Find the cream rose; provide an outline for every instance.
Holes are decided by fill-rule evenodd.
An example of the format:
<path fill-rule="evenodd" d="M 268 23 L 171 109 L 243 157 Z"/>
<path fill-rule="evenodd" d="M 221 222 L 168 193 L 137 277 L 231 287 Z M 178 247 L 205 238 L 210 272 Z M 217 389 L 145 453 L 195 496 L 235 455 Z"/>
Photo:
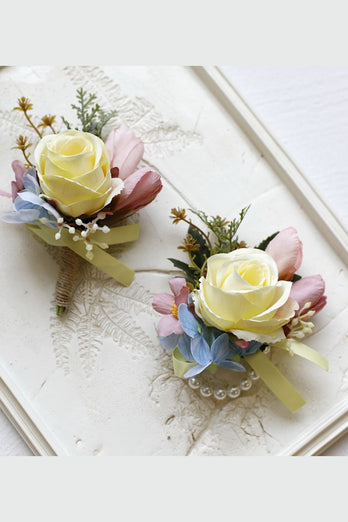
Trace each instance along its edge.
<path fill-rule="evenodd" d="M 41 189 L 45 195 L 56 203 L 58 209 L 65 215 L 75 217 L 86 214 L 91 215 L 105 207 L 112 199 L 116 195 L 120 193 L 123 187 L 123 180 L 111 177 L 108 153 L 104 143 L 101 139 L 90 133 L 73 130 L 68 130 L 57 134 L 46 135 L 42 138 L 35 149 L 35 160 Z"/>
<path fill-rule="evenodd" d="M 272 257 L 262 250 L 251 248 L 242 248 L 227 254 L 219 254 L 211 256 L 208 260 L 206 278 L 200 278 L 200 288 L 192 293 L 196 312 L 206 324 L 234 334 L 239 338 L 247 341 L 256 340 L 263 342 L 275 342 L 284 338 L 282 326 L 289 322 L 298 306 L 296 302 L 289 296 L 293 284 L 288 281 L 278 281 L 278 271 L 276 263 Z"/>

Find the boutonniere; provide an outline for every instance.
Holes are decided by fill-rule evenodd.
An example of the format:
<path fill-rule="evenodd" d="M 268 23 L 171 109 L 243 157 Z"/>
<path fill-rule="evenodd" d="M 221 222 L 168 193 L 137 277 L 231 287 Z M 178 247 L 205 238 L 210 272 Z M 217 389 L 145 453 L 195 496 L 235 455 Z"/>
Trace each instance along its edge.
<path fill-rule="evenodd" d="M 290 356 L 296 355 L 307 359 L 328 371 L 328 363 L 323 356 L 302 342 L 304 338 L 312 333 L 314 326 L 312 319 L 326 304 L 325 283 L 320 275 L 300 276 L 297 272 L 302 263 L 303 247 L 296 230 L 292 227 L 276 232 L 256 246 L 250 246 L 238 238 L 237 231 L 249 208 L 244 208 L 237 219 L 229 221 L 219 216 L 208 216 L 202 211 L 190 210 L 201 222 L 200 227 L 189 217 L 185 209 L 172 209 L 171 217 L 174 224 L 183 223 L 189 224 L 187 234 L 179 248 L 188 254 L 188 263 L 174 259 L 170 259 L 176 268 L 183 271 L 183 277 L 174 277 L 168 282 L 172 293 L 156 294 L 153 300 L 153 308 L 162 315 L 157 327 L 160 342 L 165 350 L 172 352 L 173 370 L 176 376 L 188 380 L 189 387 L 199 391 L 203 397 L 211 397 L 217 400 L 235 399 L 252 388 L 253 382 L 260 378 L 290 411 L 294 412 L 306 402 L 271 360 L 270 350 L 284 350 Z"/>
<path fill-rule="evenodd" d="M 63 131 L 56 131 L 57 116 L 45 114 L 37 125 L 32 116 L 33 105 L 29 99 L 24 97 L 18 99 L 18 105 L 13 109 L 22 112 L 28 124 L 35 132 L 38 139 L 33 144 L 24 136 L 18 136 L 15 148 L 22 152 L 25 161 L 14 160 L 12 166 L 15 176 L 12 186 L 12 195 L 2 190 L 0 194 L 13 199 L 13 212 L 3 215 L 1 220 L 14 224 L 22 224 L 48 244 L 61 248 L 61 266 L 56 289 L 57 315 L 69 307 L 81 257 L 126 286 L 133 281 L 134 271 L 107 253 L 108 246 L 136 240 L 139 235 L 139 224 L 118 224 L 123 220 L 150 203 L 163 187 L 159 174 L 147 167 L 136 170 L 144 155 L 144 144 L 130 129 L 123 127 L 112 130 L 105 141 L 101 138 L 104 126 L 116 115 L 116 111 L 105 112 L 96 101 L 96 96 L 81 89 L 77 89 L 77 103 L 72 105 L 79 123 L 75 127 L 62 116 Z"/>

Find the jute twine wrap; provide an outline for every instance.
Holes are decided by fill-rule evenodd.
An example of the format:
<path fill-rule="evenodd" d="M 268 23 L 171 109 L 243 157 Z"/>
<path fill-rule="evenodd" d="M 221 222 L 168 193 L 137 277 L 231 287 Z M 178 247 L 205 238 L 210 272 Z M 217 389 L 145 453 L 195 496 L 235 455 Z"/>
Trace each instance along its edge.
<path fill-rule="evenodd" d="M 62 247 L 61 252 L 60 267 L 56 287 L 56 302 L 58 309 L 63 311 L 69 307 L 79 274 L 80 258 L 75 252 L 66 247 Z"/>

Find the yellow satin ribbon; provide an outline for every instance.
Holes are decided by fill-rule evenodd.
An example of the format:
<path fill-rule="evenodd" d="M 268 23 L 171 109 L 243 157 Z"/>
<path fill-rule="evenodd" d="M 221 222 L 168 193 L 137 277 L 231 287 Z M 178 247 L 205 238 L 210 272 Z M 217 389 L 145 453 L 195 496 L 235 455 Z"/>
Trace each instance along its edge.
<path fill-rule="evenodd" d="M 184 378 L 185 373 L 192 367 L 196 365 L 198 363 L 194 362 L 190 362 L 185 359 L 179 350 L 177 346 L 172 353 L 172 356 L 174 373 L 177 377 Z"/>
<path fill-rule="evenodd" d="M 315 350 L 304 344 L 294 339 L 287 339 L 280 342 L 272 344 L 271 346 L 278 347 L 289 352 L 290 355 L 295 354 L 300 356 L 316 364 L 328 372 L 329 365 L 327 360 L 319 353 Z"/>
<path fill-rule="evenodd" d="M 260 349 L 259 351 L 245 357 L 246 360 L 256 373 L 265 383 L 270 389 L 283 403 L 292 413 L 296 411 L 305 404 L 305 401 L 292 385 L 282 374 L 265 354 Z"/>
<path fill-rule="evenodd" d="M 125 286 L 129 286 L 133 280 L 135 273 L 128 267 L 96 245 L 93 245 L 93 259 L 86 258 L 86 249 L 83 241 L 73 241 L 72 236 L 66 229 L 61 230 L 61 238 L 57 240 L 54 238 L 58 230 L 43 226 L 26 225 L 29 229 L 44 241 L 50 245 L 55 246 L 63 246 L 67 247 L 96 267 L 110 276 L 120 283 Z M 134 224 L 111 228 L 110 232 L 106 233 L 98 231 L 93 234 L 93 240 L 104 242 L 109 245 L 118 244 L 137 240 L 139 236 L 139 224 Z"/>

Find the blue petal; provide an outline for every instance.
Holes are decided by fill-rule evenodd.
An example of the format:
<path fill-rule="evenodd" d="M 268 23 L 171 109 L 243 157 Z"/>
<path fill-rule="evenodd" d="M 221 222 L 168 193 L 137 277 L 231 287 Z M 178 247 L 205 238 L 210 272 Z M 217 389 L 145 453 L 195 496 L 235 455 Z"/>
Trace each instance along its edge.
<path fill-rule="evenodd" d="M 243 365 L 235 361 L 228 360 L 224 360 L 219 363 L 219 366 L 223 368 L 229 369 L 237 371 L 244 372 L 246 371 Z"/>
<path fill-rule="evenodd" d="M 24 173 L 23 178 L 23 184 L 26 190 L 33 192 L 38 195 L 41 193 L 41 190 L 38 182 L 36 178 L 36 172 L 35 168 L 30 168 Z"/>
<path fill-rule="evenodd" d="M 5 214 L 1 216 L 1 220 L 8 223 L 12 224 L 16 224 L 31 223 L 38 219 L 39 215 L 39 214 L 38 210 L 34 209 L 23 209 L 18 212 L 14 212 Z"/>
<path fill-rule="evenodd" d="M 32 192 L 24 190 L 18 193 L 17 197 L 14 202 L 14 207 L 17 212 L 24 210 L 33 209 L 37 210 L 37 215 L 36 219 L 42 220 L 43 218 L 49 221 L 44 224 L 53 227 L 57 227 L 57 220 L 60 216 L 59 212 L 52 206 L 36 194 Z M 28 223 L 28 220 L 24 221 Z"/>
<path fill-rule="evenodd" d="M 185 379 L 186 378 L 192 377 L 200 373 L 206 369 L 209 365 L 211 363 L 209 363 L 205 365 L 199 365 L 199 364 L 195 366 L 190 368 L 184 375 Z"/>
<path fill-rule="evenodd" d="M 171 335 L 164 337 L 159 336 L 159 340 L 162 347 L 167 351 L 171 351 L 175 349 L 178 345 L 179 338 L 180 336 L 176 334 L 171 334 Z"/>
<path fill-rule="evenodd" d="M 213 363 L 218 364 L 222 361 L 226 359 L 230 354 L 231 356 L 231 351 L 229 345 L 229 337 L 227 333 L 224 333 L 217 337 L 214 341 L 211 348 L 212 358 Z"/>
<path fill-rule="evenodd" d="M 228 370 L 234 370 L 237 372 L 244 372 L 246 371 L 243 365 L 234 361 L 230 361 L 226 359 L 225 361 L 221 361 L 218 365 L 222 367 L 220 368 L 225 368 Z"/>
<path fill-rule="evenodd" d="M 42 206 L 44 202 L 38 195 L 32 192 L 27 190 L 19 192 L 15 201 L 16 202 L 18 198 L 20 201 L 24 201 L 29 203 L 34 206 Z"/>
<path fill-rule="evenodd" d="M 51 205 L 45 201 L 43 199 L 42 202 L 41 207 L 47 211 L 47 212 L 53 216 L 54 216 L 55 220 L 56 220 L 61 217 L 60 213 Z"/>
<path fill-rule="evenodd" d="M 188 309 L 186 304 L 183 303 L 179 305 L 178 312 L 179 319 L 180 323 L 186 334 L 193 338 L 194 338 L 200 335 L 198 330 L 199 324 L 193 315 Z"/>
<path fill-rule="evenodd" d="M 180 336 L 178 343 L 178 346 L 179 350 L 183 356 L 187 361 L 193 362 L 194 360 L 192 356 L 191 349 L 191 338 L 185 333 Z"/>
<path fill-rule="evenodd" d="M 207 342 L 204 338 L 200 336 L 191 340 L 191 352 L 195 360 L 201 365 L 206 365 L 211 363 L 211 355 L 210 348 Z"/>

